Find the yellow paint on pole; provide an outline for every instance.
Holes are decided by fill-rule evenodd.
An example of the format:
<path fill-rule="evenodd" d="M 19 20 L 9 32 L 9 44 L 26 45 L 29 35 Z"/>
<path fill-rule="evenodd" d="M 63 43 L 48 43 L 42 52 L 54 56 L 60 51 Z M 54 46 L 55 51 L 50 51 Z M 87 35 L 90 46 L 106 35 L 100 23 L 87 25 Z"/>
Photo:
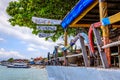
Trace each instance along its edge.
<path fill-rule="evenodd" d="M 117 22 L 120 21 L 120 12 L 117 13 L 109 17 L 110 23 L 112 24 Z"/>
<path fill-rule="evenodd" d="M 91 24 L 75 24 L 73 25 L 69 25 L 70 28 L 79 28 L 77 27 L 82 28 L 86 28 L 90 27 Z M 112 28 L 120 28 L 120 25 L 114 24 L 113 23 Z"/>
<path fill-rule="evenodd" d="M 104 1 L 106 0 L 99 0 L 99 10 L 100 16 L 100 20 L 103 20 L 101 19 L 107 17 L 107 2 Z M 104 27 L 105 26 L 101 26 L 103 37 L 103 39 L 104 45 L 109 44 L 109 30 L 108 26 Z M 110 48 L 105 48 L 105 52 L 109 66 L 111 65 L 111 61 Z"/>
<path fill-rule="evenodd" d="M 74 25 L 69 25 L 69 27 L 75 27 L 76 28 L 81 27 L 85 28 L 86 27 L 90 27 L 91 24 L 72 24 Z"/>
<path fill-rule="evenodd" d="M 67 46 L 67 30 L 65 30 L 64 33 L 64 46 Z"/>
<path fill-rule="evenodd" d="M 100 14 L 100 20 L 103 20 L 101 19 L 107 17 L 107 2 L 99 2 L 99 8 L 100 12 L 99 10 Z M 103 33 L 103 37 L 109 37 L 109 31 L 108 27 L 101 26 L 102 31 Z"/>

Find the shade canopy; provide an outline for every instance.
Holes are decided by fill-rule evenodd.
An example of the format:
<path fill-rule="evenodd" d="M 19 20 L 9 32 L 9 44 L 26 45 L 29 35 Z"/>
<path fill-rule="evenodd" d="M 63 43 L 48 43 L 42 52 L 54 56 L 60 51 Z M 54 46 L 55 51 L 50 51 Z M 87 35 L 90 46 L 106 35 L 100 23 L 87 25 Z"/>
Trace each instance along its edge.
<path fill-rule="evenodd" d="M 78 17 L 78 15 L 82 13 L 90 4 L 94 2 L 94 0 L 80 0 L 73 8 L 66 16 L 63 20 L 61 24 L 64 29 L 67 28 L 70 23 L 77 17 Z"/>
<path fill-rule="evenodd" d="M 96 22 L 100 21 L 99 12 L 99 3 L 98 1 L 100 0 L 80 0 L 71 10 L 65 17 L 61 23 L 62 28 L 64 28 L 64 29 L 68 27 L 85 27 L 83 28 L 87 27 L 90 27 L 90 25 Z M 120 12 L 120 9 L 119 4 L 120 6 L 120 0 L 106 0 L 107 4 L 108 17 L 109 16 L 113 15 L 115 14 L 119 12 Z M 112 24 L 114 28 L 115 27 L 120 27 L 119 24 L 120 26 L 120 22 L 119 22 Z"/>

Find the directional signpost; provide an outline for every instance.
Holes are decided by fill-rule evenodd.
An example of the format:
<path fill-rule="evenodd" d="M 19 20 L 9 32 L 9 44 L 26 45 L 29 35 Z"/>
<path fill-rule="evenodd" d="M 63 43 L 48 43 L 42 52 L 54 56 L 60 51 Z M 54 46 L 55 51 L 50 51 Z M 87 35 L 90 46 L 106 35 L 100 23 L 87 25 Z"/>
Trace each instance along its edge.
<path fill-rule="evenodd" d="M 62 20 L 49 19 L 45 18 L 32 17 L 32 21 L 37 24 L 46 25 L 46 26 L 37 26 L 37 29 L 40 30 L 44 30 L 45 31 L 46 30 L 53 31 L 57 30 L 56 26 L 47 26 L 49 25 L 60 25 L 62 21 Z M 54 35 L 56 33 L 39 33 L 38 36 L 41 37 L 49 37 Z"/>
<path fill-rule="evenodd" d="M 56 26 L 37 26 L 37 29 L 40 30 L 46 30 L 53 31 L 57 30 Z"/>
<path fill-rule="evenodd" d="M 54 33 L 39 33 L 38 36 L 41 37 L 49 37 L 54 35 Z"/>
<path fill-rule="evenodd" d="M 62 20 L 49 19 L 45 18 L 32 17 L 32 21 L 37 24 L 52 25 L 60 25 L 62 21 Z"/>

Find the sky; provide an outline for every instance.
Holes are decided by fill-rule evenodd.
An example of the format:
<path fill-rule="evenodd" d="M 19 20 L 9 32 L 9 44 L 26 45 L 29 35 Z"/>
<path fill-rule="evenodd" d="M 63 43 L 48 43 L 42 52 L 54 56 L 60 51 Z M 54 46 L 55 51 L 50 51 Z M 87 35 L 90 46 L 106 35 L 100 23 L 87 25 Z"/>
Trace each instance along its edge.
<path fill-rule="evenodd" d="M 37 57 L 41 56 L 43 57 L 47 57 L 47 53 L 50 52 L 52 53 L 54 49 L 54 46 L 58 44 L 57 43 L 63 42 L 63 40 L 61 39 L 57 40 L 57 42 L 55 42 L 55 43 L 50 40 L 46 42 L 44 38 L 40 38 L 36 35 L 34 35 L 32 34 L 32 30 L 30 30 L 30 29 L 26 27 L 22 27 L 16 26 L 15 27 L 11 26 L 9 22 L 8 23 L 8 19 L 11 17 L 6 13 L 6 7 L 7 7 L 9 2 L 14 0 L 0 0 L 0 60 L 6 60 L 12 57 L 13 58 L 21 58 L 28 59 Z"/>
<path fill-rule="evenodd" d="M 42 56 L 40 57 L 47 57 L 48 52 L 50 52 L 52 55 L 54 48 L 54 46 L 57 46 L 57 44 L 62 43 L 63 45 L 64 41 L 62 38 L 59 38 L 56 42 L 52 42 L 52 40 L 47 41 L 43 38 L 40 38 L 36 35 L 32 34 L 32 30 L 28 29 L 30 28 L 24 27 L 14 26 L 13 28 L 12 24 L 11 26 L 9 21 L 8 23 L 8 21 L 10 17 L 6 12 L 6 9 L 10 1 L 17 1 L 15 0 L 0 0 L 0 61 L 2 60 L 6 60 L 10 58 L 19 59 L 29 59 L 38 57 Z M 79 41 L 77 41 L 77 48 L 80 48 Z M 72 38 L 73 40 L 73 37 L 69 37 L 71 38 L 68 38 L 68 44 Z"/>

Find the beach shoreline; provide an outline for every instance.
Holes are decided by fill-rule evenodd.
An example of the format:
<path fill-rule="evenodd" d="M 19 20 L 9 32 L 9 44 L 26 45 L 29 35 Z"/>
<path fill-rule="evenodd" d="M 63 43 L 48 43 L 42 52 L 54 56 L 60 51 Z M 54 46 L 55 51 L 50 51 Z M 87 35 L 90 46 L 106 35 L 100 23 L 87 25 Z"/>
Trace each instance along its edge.
<path fill-rule="evenodd" d="M 30 65 L 31 68 L 42 69 L 46 68 L 45 67 L 45 65 Z"/>

